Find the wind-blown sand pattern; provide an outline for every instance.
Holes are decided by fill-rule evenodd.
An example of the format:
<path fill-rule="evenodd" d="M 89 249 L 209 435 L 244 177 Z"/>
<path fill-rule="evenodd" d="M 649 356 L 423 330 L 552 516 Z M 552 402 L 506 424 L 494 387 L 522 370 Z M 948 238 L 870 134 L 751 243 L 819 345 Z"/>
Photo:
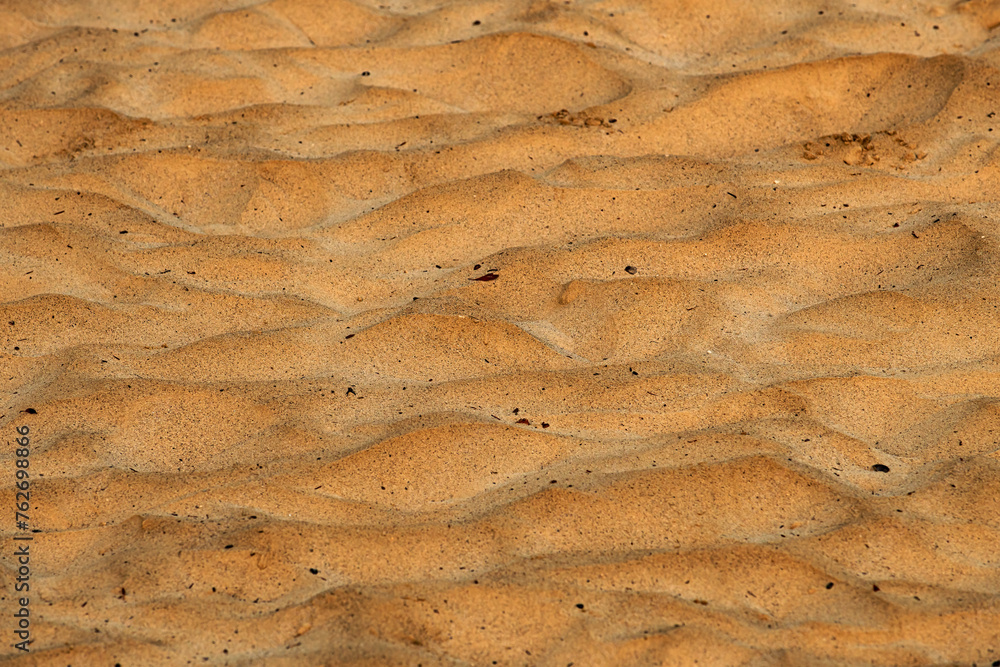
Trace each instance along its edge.
<path fill-rule="evenodd" d="M 3 656 L 36 665 L 997 665 L 1000 660 L 1000 157 L 1000 4 L 992 2 L 488 2 L 326 0 L 57 2 L 9 0 L 0 5 L 0 265 L 5 508 L 14 504 L 14 427 L 31 427 L 32 653 L 13 649 L 14 518 L 3 522 Z"/>

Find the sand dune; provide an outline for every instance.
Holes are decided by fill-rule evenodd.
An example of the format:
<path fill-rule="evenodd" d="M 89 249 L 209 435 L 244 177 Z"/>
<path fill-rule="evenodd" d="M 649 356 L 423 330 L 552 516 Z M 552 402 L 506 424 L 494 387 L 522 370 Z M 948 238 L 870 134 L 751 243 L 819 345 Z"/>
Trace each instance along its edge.
<path fill-rule="evenodd" d="M 1000 6 L 992 0 L 941 3 L 545 2 L 313 1 L 9 2 L 0 6 L 0 329 L 7 507 L 15 503 L 15 427 L 31 428 L 31 653 L 14 647 L 17 565 L 13 545 L 3 555 L 4 661 L 44 665 L 1000 665 L 1000 206 L 1000 48 Z M 10 520 L 0 527 L 9 546 L 25 531 Z"/>

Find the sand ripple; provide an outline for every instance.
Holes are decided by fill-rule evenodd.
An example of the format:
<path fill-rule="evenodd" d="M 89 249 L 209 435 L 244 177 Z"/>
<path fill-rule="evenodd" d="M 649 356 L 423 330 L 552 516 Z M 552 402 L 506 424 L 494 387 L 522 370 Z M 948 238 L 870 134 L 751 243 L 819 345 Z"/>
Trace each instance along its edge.
<path fill-rule="evenodd" d="M 214 1 L 43 3 L 13 0 L 0 7 L 0 330 L 4 433 L 26 423 L 33 433 L 33 651 L 26 664 L 401 665 L 1000 665 L 1000 328 L 997 3 L 981 0 L 939 6 L 926 3 L 509 2 Z M 1 580 L 9 602 L 17 564 L 6 549 Z"/>

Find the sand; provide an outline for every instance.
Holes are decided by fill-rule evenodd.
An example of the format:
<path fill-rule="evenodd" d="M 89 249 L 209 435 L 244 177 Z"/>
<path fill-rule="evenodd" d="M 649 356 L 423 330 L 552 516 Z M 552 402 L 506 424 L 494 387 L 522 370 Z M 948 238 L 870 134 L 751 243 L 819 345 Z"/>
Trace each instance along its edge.
<path fill-rule="evenodd" d="M 30 428 L 30 532 L 3 521 L 1 655 L 27 665 L 874 665 L 1000 665 L 1000 5 L 996 2 L 617 2 L 325 0 L 60 2 L 7 0 L 0 5 L 0 421 L 5 441 L 2 504 L 15 505 L 15 428 Z M 16 537 L 31 536 L 30 654 L 16 647 Z"/>

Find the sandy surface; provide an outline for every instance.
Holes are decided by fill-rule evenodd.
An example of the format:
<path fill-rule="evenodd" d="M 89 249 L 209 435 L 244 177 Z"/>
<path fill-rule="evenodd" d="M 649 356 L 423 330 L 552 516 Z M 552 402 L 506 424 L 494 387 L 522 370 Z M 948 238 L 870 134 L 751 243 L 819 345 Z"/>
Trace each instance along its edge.
<path fill-rule="evenodd" d="M 413 2 L 345 0 L 55 2 L 10 0 L 0 3 L 0 421 L 5 439 L 2 503 L 14 505 L 14 427 L 31 428 L 32 650 L 24 665 L 120 665 L 995 665 L 1000 658 L 1000 206 L 1000 4 L 907 2 Z M 3 520 L 3 656 L 13 656 L 14 516 Z"/>

